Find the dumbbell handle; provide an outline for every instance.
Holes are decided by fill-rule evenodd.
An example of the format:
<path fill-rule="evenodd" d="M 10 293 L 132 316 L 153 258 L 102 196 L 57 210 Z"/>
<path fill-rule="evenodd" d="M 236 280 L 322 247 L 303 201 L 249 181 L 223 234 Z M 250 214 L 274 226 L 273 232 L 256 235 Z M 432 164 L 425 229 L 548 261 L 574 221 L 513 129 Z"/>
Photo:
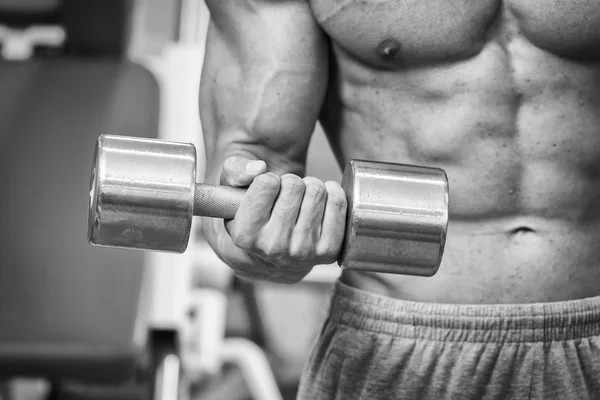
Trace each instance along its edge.
<path fill-rule="evenodd" d="M 197 183 L 195 187 L 194 204 L 193 215 L 200 216 L 227 219 L 233 219 L 239 207 L 247 189 L 229 186 Z"/>

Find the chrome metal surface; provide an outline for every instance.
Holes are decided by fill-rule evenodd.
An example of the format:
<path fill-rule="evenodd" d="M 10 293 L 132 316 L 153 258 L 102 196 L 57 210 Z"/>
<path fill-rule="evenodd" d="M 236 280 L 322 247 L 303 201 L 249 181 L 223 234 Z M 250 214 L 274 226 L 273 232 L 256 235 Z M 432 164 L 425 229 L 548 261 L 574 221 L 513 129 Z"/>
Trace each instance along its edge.
<path fill-rule="evenodd" d="M 107 135 L 103 135 L 98 138 L 95 150 L 91 183 L 88 228 L 88 240 L 92 245 L 154 250 L 180 253 L 185 251 L 189 238 L 193 214 L 194 195 L 196 174 L 196 153 L 193 145 L 152 139 Z"/>
<path fill-rule="evenodd" d="M 437 272 L 442 258 L 446 237 L 448 221 L 448 198 L 449 192 L 447 176 L 442 169 L 407 165 L 351 160 L 345 169 L 342 184 L 348 199 L 347 223 L 344 248 L 338 262 L 344 269 L 424 276 L 432 276 Z"/>
<path fill-rule="evenodd" d="M 153 400 L 179 400 L 181 396 L 179 388 L 180 384 L 181 366 L 181 362 L 179 356 L 174 353 L 161 355 L 156 371 L 155 370 Z"/>
<path fill-rule="evenodd" d="M 227 219 L 233 219 L 242 201 L 247 189 L 236 187 L 220 185 L 200 184 L 196 184 L 194 204 L 194 215 L 199 216 Z"/>

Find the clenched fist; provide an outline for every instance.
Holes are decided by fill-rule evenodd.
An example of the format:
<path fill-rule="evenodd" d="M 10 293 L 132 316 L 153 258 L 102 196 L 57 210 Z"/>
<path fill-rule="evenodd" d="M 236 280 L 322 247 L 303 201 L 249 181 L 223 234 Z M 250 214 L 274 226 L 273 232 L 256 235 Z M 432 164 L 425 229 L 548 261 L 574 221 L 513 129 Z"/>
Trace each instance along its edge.
<path fill-rule="evenodd" d="M 242 187 L 249 186 L 234 219 L 229 221 L 214 219 L 205 219 L 203 223 L 204 232 L 216 253 L 243 278 L 265 280 L 282 283 L 294 283 L 302 279 L 314 265 L 333 263 L 340 253 L 345 229 L 347 204 L 345 193 L 338 182 L 325 182 L 313 177 L 302 178 L 292 174 L 278 175 L 267 171 L 266 162 L 258 160 L 250 160 L 240 157 L 231 157 L 225 161 L 221 177 L 221 184 Z"/>

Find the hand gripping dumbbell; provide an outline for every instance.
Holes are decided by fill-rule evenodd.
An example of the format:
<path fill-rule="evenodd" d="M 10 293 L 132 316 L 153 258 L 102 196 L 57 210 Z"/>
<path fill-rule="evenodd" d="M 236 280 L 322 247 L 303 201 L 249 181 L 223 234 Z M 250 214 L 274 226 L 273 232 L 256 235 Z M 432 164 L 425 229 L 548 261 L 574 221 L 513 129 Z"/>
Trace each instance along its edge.
<path fill-rule="evenodd" d="M 196 183 L 196 151 L 192 144 L 123 136 L 101 135 L 97 141 L 94 155 L 90 194 L 88 230 L 88 240 L 93 245 L 184 253 L 188 243 L 193 216 L 233 219 L 247 189 Z M 421 276 L 433 276 L 439 268 L 445 244 L 448 220 L 448 181 L 444 171 L 436 168 L 357 160 L 351 160 L 343 173 L 342 186 L 346 193 L 348 202 L 346 229 L 343 247 L 337 263 L 347 269 Z"/>

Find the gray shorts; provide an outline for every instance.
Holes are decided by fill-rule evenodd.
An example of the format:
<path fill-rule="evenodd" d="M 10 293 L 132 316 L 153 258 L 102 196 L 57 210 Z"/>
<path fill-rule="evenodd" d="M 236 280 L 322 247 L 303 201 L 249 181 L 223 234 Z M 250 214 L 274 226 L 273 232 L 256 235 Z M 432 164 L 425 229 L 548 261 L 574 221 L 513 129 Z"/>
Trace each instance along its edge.
<path fill-rule="evenodd" d="M 456 305 L 410 302 L 383 297 L 355 289 L 338 282 L 335 287 L 329 316 L 311 353 L 303 374 L 298 395 L 299 400 L 342 399 L 478 399 L 554 399 L 567 400 L 600 399 L 600 297 L 563 302 L 508 305 Z"/>

